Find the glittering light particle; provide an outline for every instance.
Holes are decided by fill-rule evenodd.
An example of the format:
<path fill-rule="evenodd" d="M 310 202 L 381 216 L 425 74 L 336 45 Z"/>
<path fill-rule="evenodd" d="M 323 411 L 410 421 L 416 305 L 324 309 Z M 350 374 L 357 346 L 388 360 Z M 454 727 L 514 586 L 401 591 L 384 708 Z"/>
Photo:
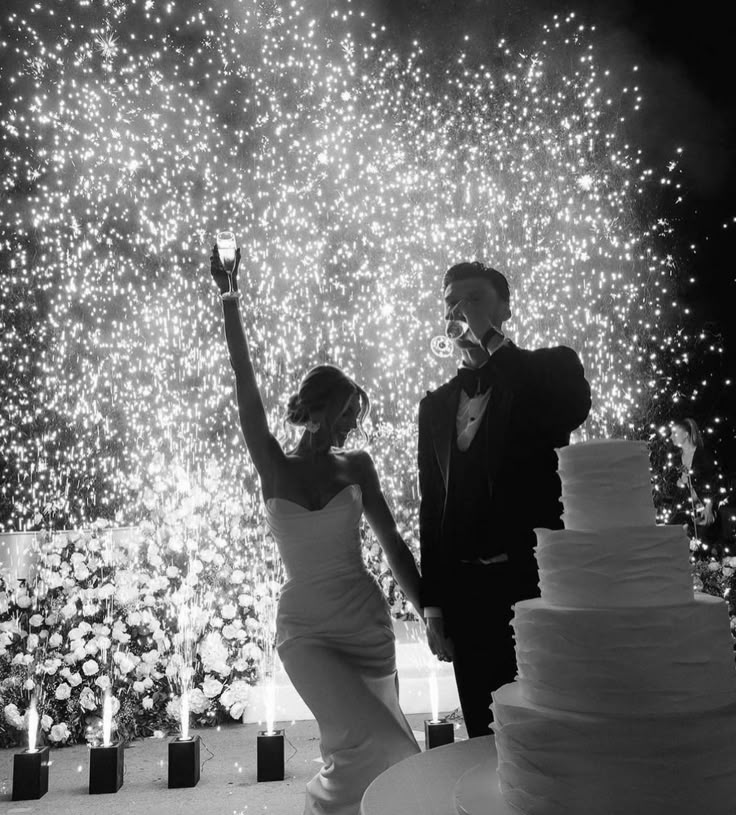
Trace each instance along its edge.
<path fill-rule="evenodd" d="M 95 45 L 102 55 L 105 60 L 113 59 L 117 51 L 117 47 L 118 37 L 108 30 L 105 33 L 99 34 L 95 37 Z"/>
<path fill-rule="evenodd" d="M 593 178 L 590 174 L 585 174 L 580 177 L 577 182 L 580 188 L 585 191 L 589 191 L 593 188 L 594 182 Z"/>
<path fill-rule="evenodd" d="M 579 351 L 594 392 L 593 412 L 582 434 L 624 434 L 645 410 L 642 394 L 671 399 L 661 355 L 677 356 L 679 345 L 667 332 L 678 307 L 665 291 L 674 259 L 658 247 L 671 229 L 640 214 L 638 190 L 658 192 L 658 179 L 620 125 L 639 103 L 639 91 L 617 87 L 596 65 L 593 33 L 568 16 L 540 29 L 538 47 L 523 55 L 502 41 L 482 67 L 463 56 L 453 68 L 438 67 L 418 43 L 407 57 L 392 50 L 379 26 L 350 11 L 314 21 L 306 3 L 139 3 L 119 0 L 92 16 L 85 2 L 71 3 L 47 25 L 41 3 L 1 25 L 7 52 L 18 56 L 8 80 L 14 89 L 0 110 L 4 155 L 0 220 L 8 272 L 1 276 L 0 380 L 4 390 L 0 450 L 7 467 L 0 491 L 0 520 L 5 530 L 30 525 L 36 517 L 60 526 L 84 525 L 99 516 L 134 525 L 142 516 L 152 466 L 187 474 L 181 481 L 193 491 L 216 461 L 220 488 L 262 529 L 259 485 L 240 436 L 219 306 L 206 265 L 216 230 L 231 227 L 244 250 L 241 277 L 245 322 L 271 427 L 288 448 L 296 434 L 283 424 L 284 406 L 306 368 L 326 360 L 341 365 L 367 388 L 372 400 L 371 449 L 387 493 L 414 547 L 417 504 L 415 469 L 416 409 L 421 396 L 453 373 L 452 348 L 433 355 L 429 345 L 442 334 L 440 275 L 459 259 L 481 258 L 506 272 L 512 288 L 512 318 L 504 328 L 524 348 L 563 343 Z"/>

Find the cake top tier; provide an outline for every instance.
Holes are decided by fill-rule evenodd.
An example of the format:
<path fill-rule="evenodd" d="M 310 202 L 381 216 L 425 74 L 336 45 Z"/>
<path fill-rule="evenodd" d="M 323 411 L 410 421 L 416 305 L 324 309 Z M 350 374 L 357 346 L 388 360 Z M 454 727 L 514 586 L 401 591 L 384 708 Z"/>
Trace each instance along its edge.
<path fill-rule="evenodd" d="M 562 483 L 563 521 L 567 529 L 591 530 L 655 524 L 655 516 L 652 497 L 648 448 L 646 442 L 618 440 L 594 440 L 558 449 L 559 475 Z"/>

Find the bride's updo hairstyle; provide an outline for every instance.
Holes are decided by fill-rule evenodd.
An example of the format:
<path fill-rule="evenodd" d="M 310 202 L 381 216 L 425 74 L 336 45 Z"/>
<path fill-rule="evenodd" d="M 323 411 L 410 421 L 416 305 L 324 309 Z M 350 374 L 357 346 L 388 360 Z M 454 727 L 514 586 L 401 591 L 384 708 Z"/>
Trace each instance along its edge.
<path fill-rule="evenodd" d="M 366 441 L 368 436 L 361 425 L 370 412 L 370 401 L 365 391 L 355 381 L 335 365 L 323 364 L 310 369 L 302 381 L 298 391 L 288 399 L 286 421 L 297 426 L 307 426 L 316 412 L 326 409 L 329 405 L 334 404 L 336 409 L 335 416 L 339 415 L 353 394 L 358 394 L 361 408 L 357 421 L 358 429 Z"/>

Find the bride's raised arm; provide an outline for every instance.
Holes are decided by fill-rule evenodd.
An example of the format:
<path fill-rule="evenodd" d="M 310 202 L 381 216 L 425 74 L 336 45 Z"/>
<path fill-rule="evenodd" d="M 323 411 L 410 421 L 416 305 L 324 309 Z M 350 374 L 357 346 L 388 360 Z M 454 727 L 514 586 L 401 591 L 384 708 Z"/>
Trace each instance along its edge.
<path fill-rule="evenodd" d="M 241 297 L 222 298 L 226 337 L 231 365 L 235 374 L 237 399 L 240 421 L 247 448 L 262 482 L 270 482 L 276 470 L 285 457 L 282 448 L 269 429 L 266 414 L 256 379 L 240 312 Z M 212 276 L 219 288 L 221 295 L 227 294 L 229 290 L 228 276 L 221 261 L 216 244 L 210 259 Z M 237 285 L 237 276 L 241 255 L 238 247 L 232 277 L 232 290 L 240 295 Z"/>

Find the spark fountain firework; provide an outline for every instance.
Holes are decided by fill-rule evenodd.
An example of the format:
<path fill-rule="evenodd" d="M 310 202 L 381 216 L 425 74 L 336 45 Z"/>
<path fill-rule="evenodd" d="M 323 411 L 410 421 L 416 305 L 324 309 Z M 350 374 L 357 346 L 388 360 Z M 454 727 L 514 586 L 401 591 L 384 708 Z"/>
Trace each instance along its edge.
<path fill-rule="evenodd" d="M 44 796 L 48 789 L 49 747 L 37 748 L 36 744 L 38 733 L 39 719 L 35 697 L 33 697 L 28 712 L 28 748 L 23 752 L 14 756 L 12 800 L 23 800 L 38 799 Z"/>
<path fill-rule="evenodd" d="M 189 697 L 190 689 L 188 680 L 181 694 L 181 719 L 180 736 L 169 743 L 168 754 L 168 788 L 194 787 L 198 784 L 200 777 L 200 739 L 198 735 L 191 737 L 189 731 L 189 718 L 190 714 Z"/>
<path fill-rule="evenodd" d="M 181 739 L 186 741 L 189 737 L 189 688 L 187 687 L 183 692 L 181 696 Z"/>
<path fill-rule="evenodd" d="M 439 721 L 439 691 L 436 670 L 430 669 L 428 680 L 430 700 L 430 708 L 432 717 L 431 722 L 435 723 Z"/>
<path fill-rule="evenodd" d="M 32 699 L 28 713 L 28 752 L 33 754 L 36 750 L 36 744 L 38 733 L 39 718 L 37 710 L 35 698 Z"/>
<path fill-rule="evenodd" d="M 411 635 L 412 640 L 420 643 L 424 654 L 424 665 L 427 676 L 430 704 L 431 719 L 424 720 L 425 748 L 431 749 L 454 742 L 454 724 L 445 717 L 440 717 L 439 710 L 439 688 L 437 670 L 437 661 L 430 652 L 424 636 L 415 627 Z"/>
<path fill-rule="evenodd" d="M 113 714 L 112 697 L 106 691 L 103 704 L 103 742 L 101 746 L 91 746 L 90 751 L 89 780 L 89 794 L 98 794 L 115 793 L 121 788 L 124 778 L 124 744 L 120 741 L 112 743 Z"/>
<path fill-rule="evenodd" d="M 39 511 L 49 523 L 84 523 L 99 515 L 135 523 L 140 514 L 141 482 L 156 453 L 195 474 L 215 458 L 234 501 L 259 498 L 254 472 L 235 436 L 236 418 L 218 307 L 205 265 L 218 226 L 225 222 L 245 236 L 241 277 L 253 353 L 272 427 L 280 427 L 286 397 L 308 365 L 328 359 L 344 366 L 366 386 L 374 401 L 373 451 L 394 504 L 414 514 L 414 417 L 419 397 L 448 376 L 447 363 L 428 354 L 430 340 L 441 332 L 438 283 L 443 269 L 458 259 L 480 257 L 507 271 L 514 295 L 510 333 L 520 345 L 568 343 L 582 355 L 595 395 L 589 430 L 598 436 L 641 431 L 651 397 L 667 396 L 662 357 L 676 353 L 669 288 L 673 261 L 656 243 L 667 227 L 639 216 L 647 192 L 674 183 L 676 169 L 659 179 L 625 135 L 623 120 L 641 104 L 634 75 L 620 86 L 595 62 L 594 34 L 569 17 L 541 30 L 537 50 L 522 57 L 505 41 L 493 46 L 486 65 L 470 65 L 461 54 L 455 66 L 440 73 L 420 47 L 400 58 L 352 5 L 317 19 L 297 2 L 286 7 L 243 2 L 90 4 L 68 0 L 53 11 L 43 3 L 4 12 L 2 50 L 12 67 L 13 102 L 2 106 L 5 159 L 0 220 L 4 249 L 0 362 L 7 387 L 0 442 L 7 467 L 2 486 L 2 521 L 7 529 L 31 524 Z"/>
<path fill-rule="evenodd" d="M 112 743 L 112 723 L 113 717 L 112 702 L 112 698 L 109 693 L 106 692 L 104 697 L 103 708 L 103 718 L 102 722 L 103 728 L 103 747 L 110 747 Z"/>
<path fill-rule="evenodd" d="M 266 728 L 265 735 L 271 735 L 275 732 L 274 728 L 276 704 L 276 689 L 274 676 L 271 673 L 266 679 L 264 690 L 265 716 Z"/>

